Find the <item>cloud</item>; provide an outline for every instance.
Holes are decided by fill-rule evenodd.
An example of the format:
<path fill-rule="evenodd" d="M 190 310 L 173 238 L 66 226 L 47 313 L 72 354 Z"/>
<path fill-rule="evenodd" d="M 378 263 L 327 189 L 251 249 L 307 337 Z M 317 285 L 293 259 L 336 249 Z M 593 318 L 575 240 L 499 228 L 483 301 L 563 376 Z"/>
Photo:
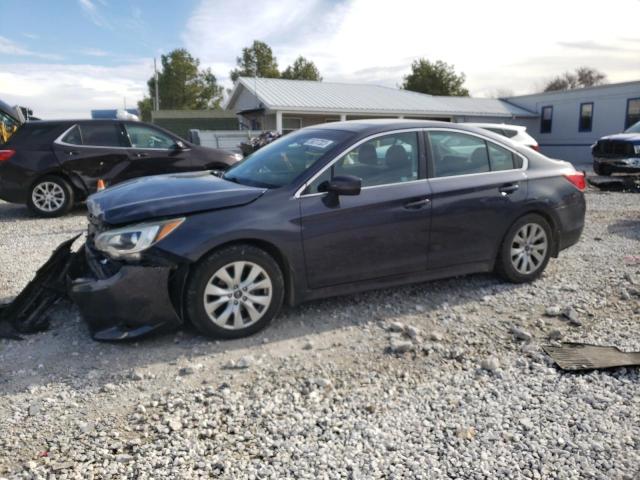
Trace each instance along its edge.
<path fill-rule="evenodd" d="M 80 49 L 79 53 L 83 55 L 91 56 L 96 57 L 107 57 L 112 55 L 108 52 L 100 49 L 90 48 Z"/>
<path fill-rule="evenodd" d="M 5 37 L 0 36 L 0 54 L 15 56 L 27 56 L 36 57 L 44 59 L 54 60 L 58 60 L 62 58 L 61 56 L 54 54 L 46 54 L 35 52 L 24 47 L 16 43 Z"/>
<path fill-rule="evenodd" d="M 101 13 L 98 7 L 94 1 L 90 0 L 78 0 L 78 4 L 79 4 L 84 14 L 97 26 L 104 28 L 111 28 L 110 24 Z M 106 5 L 106 2 L 100 1 L 103 6 Z"/>
<path fill-rule="evenodd" d="M 213 69 L 214 73 L 228 84 L 228 73 L 235 65 L 235 57 L 256 38 L 265 41 L 272 47 L 282 70 L 300 54 L 314 61 L 326 81 L 370 82 L 396 87 L 408 71 L 412 60 L 419 57 L 446 61 L 468 77 L 466 84 L 474 95 L 482 95 L 500 88 L 508 88 L 517 93 L 528 93 L 540 80 L 579 65 L 587 65 L 603 70 L 613 82 L 640 78 L 640 63 L 630 57 L 630 44 L 635 38 L 618 39 L 621 31 L 636 31 L 636 20 L 640 13 L 640 1 L 620 0 L 615 9 L 602 9 L 597 2 L 541 0 L 528 12 L 525 26 L 509 0 L 458 1 L 454 10 L 448 2 L 417 2 L 410 0 L 351 0 L 340 2 L 324 0 L 265 0 L 258 5 L 247 0 L 225 3 L 214 0 L 201 0 L 189 18 L 183 37 L 186 47 L 207 66 L 217 65 L 223 69 Z M 590 30 L 590 40 L 584 40 L 584 27 L 597 20 L 598 28 Z"/>
<path fill-rule="evenodd" d="M 91 109 L 102 108 L 121 108 L 125 98 L 128 106 L 134 105 L 146 92 L 146 80 L 151 76 L 152 64 L 148 59 L 111 67 L 98 66 L 85 64 L 73 65 L 51 64 L 14 64 L 2 65 L 0 72 L 0 98 L 12 105 L 17 104 L 31 107 L 35 114 L 43 118 L 89 118 Z"/>

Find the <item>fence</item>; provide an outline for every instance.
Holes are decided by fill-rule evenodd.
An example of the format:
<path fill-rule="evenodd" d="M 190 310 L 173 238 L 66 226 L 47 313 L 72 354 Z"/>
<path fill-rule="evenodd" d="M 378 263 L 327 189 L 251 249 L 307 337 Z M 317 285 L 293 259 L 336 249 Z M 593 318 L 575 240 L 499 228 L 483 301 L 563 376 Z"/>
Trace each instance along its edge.
<path fill-rule="evenodd" d="M 216 148 L 236 152 L 240 152 L 240 143 L 248 141 L 250 138 L 258 136 L 263 132 L 259 130 L 242 130 L 238 131 L 212 130 L 201 130 L 193 129 L 189 131 L 189 138 L 193 143 L 207 147 Z"/>

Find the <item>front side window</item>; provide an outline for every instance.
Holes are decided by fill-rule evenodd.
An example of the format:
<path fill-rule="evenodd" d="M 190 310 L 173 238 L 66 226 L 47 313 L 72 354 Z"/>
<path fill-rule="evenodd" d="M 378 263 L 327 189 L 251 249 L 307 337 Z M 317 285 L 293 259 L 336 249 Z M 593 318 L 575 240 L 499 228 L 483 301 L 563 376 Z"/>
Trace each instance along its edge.
<path fill-rule="evenodd" d="M 131 146 L 135 148 L 146 149 L 169 149 L 176 143 L 174 139 L 163 132 L 145 125 L 131 124 L 126 124 L 125 127 L 131 143 Z"/>
<path fill-rule="evenodd" d="M 553 107 L 551 106 L 542 107 L 541 116 L 540 133 L 549 133 L 552 131 L 552 127 Z"/>
<path fill-rule="evenodd" d="M 84 146 L 127 147 L 130 145 L 129 144 L 125 137 L 119 123 L 93 123 L 91 124 L 84 124 L 80 126 Z"/>
<path fill-rule="evenodd" d="M 433 177 L 441 177 L 463 175 L 490 171 L 489 156 L 486 143 L 482 138 L 458 132 L 436 131 L 428 133 L 431 148 L 433 164 Z"/>
<path fill-rule="evenodd" d="M 361 179 L 362 187 L 368 187 L 406 182 L 418 179 L 419 152 L 418 147 L 418 132 L 404 132 L 391 134 L 377 137 L 366 142 L 353 149 L 339 159 L 327 170 L 310 184 L 305 193 L 317 193 L 326 191 L 327 181 L 336 176 L 351 175 Z"/>
<path fill-rule="evenodd" d="M 582 132 L 589 132 L 592 130 L 593 108 L 593 102 L 583 103 L 580 106 L 579 131 Z"/>
<path fill-rule="evenodd" d="M 268 188 L 276 188 L 288 185 L 307 170 L 327 156 L 332 154 L 351 137 L 354 133 L 338 130 L 312 129 L 306 129 L 293 132 L 261 148 L 227 170 L 223 177 L 227 180 L 246 185 Z"/>
<path fill-rule="evenodd" d="M 640 121 L 640 98 L 633 99 L 629 99 L 627 105 L 627 109 L 625 121 L 625 129 L 630 127 L 639 121 Z"/>

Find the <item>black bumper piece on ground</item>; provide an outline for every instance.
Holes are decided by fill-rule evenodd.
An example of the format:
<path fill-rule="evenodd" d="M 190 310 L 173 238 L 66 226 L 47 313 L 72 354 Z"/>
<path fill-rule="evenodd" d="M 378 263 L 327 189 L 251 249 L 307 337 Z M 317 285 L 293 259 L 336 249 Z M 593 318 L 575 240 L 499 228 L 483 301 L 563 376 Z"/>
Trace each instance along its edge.
<path fill-rule="evenodd" d="M 80 234 L 58 245 L 46 263 L 39 268 L 34 277 L 12 302 L 6 305 L 0 305 L 0 338 L 19 338 L 20 333 L 26 334 L 46 330 L 49 323 L 47 311 L 60 300 L 66 297 L 65 279 L 78 255 L 71 251 L 72 244 L 78 239 Z"/>
<path fill-rule="evenodd" d="M 172 270 L 170 266 L 143 266 L 123 264 L 113 272 L 113 266 L 97 260 L 90 250 L 85 248 L 86 254 L 86 263 L 84 272 L 80 277 L 76 271 L 69 281 L 69 296 L 78 307 L 84 320 L 89 324 L 94 340 L 109 341 L 134 339 L 153 332 L 174 329 L 182 325 L 182 321 L 176 312 L 169 294 L 169 280 Z"/>

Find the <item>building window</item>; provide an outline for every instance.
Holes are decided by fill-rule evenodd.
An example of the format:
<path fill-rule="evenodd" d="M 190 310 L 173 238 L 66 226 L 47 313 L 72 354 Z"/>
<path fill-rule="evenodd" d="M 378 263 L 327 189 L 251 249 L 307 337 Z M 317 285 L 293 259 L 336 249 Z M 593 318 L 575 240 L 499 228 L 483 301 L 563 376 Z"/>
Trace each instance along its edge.
<path fill-rule="evenodd" d="M 627 100 L 627 107 L 625 123 L 625 130 L 640 120 L 640 98 L 636 98 Z"/>
<path fill-rule="evenodd" d="M 282 133 L 284 134 L 289 133 L 295 130 L 302 128 L 302 118 L 297 118 L 285 117 L 282 121 Z"/>
<path fill-rule="evenodd" d="M 591 132 L 592 128 L 593 114 L 593 101 L 588 103 L 583 103 L 580 105 L 579 128 L 579 132 Z"/>
<path fill-rule="evenodd" d="M 553 106 L 542 106 L 541 116 L 540 133 L 551 133 L 552 129 Z"/>

